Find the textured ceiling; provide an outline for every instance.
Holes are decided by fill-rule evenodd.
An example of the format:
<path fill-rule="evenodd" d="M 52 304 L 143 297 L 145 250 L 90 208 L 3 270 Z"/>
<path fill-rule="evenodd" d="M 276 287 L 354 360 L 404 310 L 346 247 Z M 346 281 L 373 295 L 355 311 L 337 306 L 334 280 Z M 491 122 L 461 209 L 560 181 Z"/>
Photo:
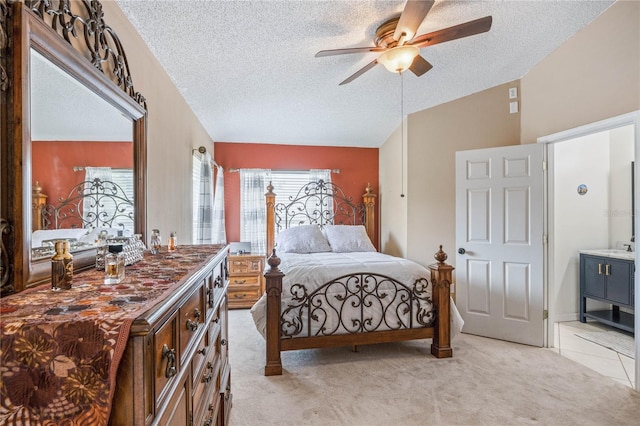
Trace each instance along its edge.
<path fill-rule="evenodd" d="M 338 86 L 341 81 L 377 57 L 373 53 L 314 58 L 319 50 L 373 45 L 373 36 L 378 25 L 403 10 L 404 1 L 320 1 L 304 0 L 238 1 L 116 0 L 159 60 L 214 141 L 376 147 L 381 145 L 401 122 L 401 78 L 378 65 L 348 85 Z M 604 11 L 614 1 L 437 1 L 422 24 L 417 35 L 489 15 L 494 17 L 490 32 L 425 48 L 420 53 L 435 67 L 419 78 L 409 72 L 403 75 L 405 115 L 520 78 L 538 62 Z"/>

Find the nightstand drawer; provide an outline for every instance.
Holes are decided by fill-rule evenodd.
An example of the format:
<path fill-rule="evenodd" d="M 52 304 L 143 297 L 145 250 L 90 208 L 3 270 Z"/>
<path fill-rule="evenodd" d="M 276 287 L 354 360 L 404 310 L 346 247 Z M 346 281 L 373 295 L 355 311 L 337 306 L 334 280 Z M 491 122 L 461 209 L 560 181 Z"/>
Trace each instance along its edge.
<path fill-rule="evenodd" d="M 231 278 L 230 276 L 229 284 L 232 286 L 238 286 L 259 285 L 260 283 L 260 276 L 232 276 Z"/>
<path fill-rule="evenodd" d="M 234 288 L 230 287 L 228 293 L 229 303 L 230 307 L 235 307 L 238 305 L 246 305 L 248 302 L 250 306 L 258 300 L 261 295 L 261 290 L 259 286 L 246 286 L 248 287 Z"/>
<path fill-rule="evenodd" d="M 229 261 L 229 271 L 231 275 L 237 274 L 256 273 L 262 273 L 262 258 L 258 257 L 250 258 L 242 258 L 233 256 Z"/>

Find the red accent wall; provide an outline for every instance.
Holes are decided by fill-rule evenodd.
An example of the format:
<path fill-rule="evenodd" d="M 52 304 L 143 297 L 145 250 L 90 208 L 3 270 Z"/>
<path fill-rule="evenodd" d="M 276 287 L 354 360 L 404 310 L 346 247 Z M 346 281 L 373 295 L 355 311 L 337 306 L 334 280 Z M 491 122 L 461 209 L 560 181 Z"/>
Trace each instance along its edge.
<path fill-rule="evenodd" d="M 274 170 L 341 169 L 339 174 L 332 174 L 332 182 L 342 188 L 346 195 L 360 201 L 368 183 L 372 186 L 374 193 L 378 194 L 379 180 L 378 166 L 379 148 L 326 147 L 291 145 L 282 145 L 215 142 L 215 161 L 225 169 L 225 220 L 227 241 L 240 241 L 240 184 L 239 173 L 226 172 L 231 168 L 266 168 Z M 374 243 L 378 247 L 378 222 L 379 216 L 376 209 L 376 235 Z M 277 193 L 277 187 L 273 190 Z"/>
<path fill-rule="evenodd" d="M 42 188 L 42 192 L 48 196 L 47 203 L 55 204 L 59 197 L 66 198 L 69 194 L 70 188 L 84 181 L 85 171 L 74 172 L 73 167 L 82 166 L 122 168 L 133 168 L 133 146 L 131 142 L 97 142 L 67 141 L 32 141 L 32 183 L 38 182 Z"/>

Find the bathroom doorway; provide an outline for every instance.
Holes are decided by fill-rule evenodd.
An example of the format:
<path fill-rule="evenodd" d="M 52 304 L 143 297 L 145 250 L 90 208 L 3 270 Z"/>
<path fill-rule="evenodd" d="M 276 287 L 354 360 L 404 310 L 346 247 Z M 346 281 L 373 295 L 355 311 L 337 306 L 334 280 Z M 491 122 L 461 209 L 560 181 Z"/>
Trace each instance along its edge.
<path fill-rule="evenodd" d="M 587 349 L 589 342 L 573 341 L 566 336 L 573 333 L 570 328 L 560 328 L 564 324 L 580 329 L 583 324 L 577 322 L 579 309 L 579 250 L 602 248 L 626 248 L 625 243 L 633 246 L 632 181 L 631 165 L 638 154 L 640 111 L 541 138 L 537 142 L 548 144 L 547 220 L 548 238 L 547 258 L 548 264 L 547 289 L 547 302 L 549 317 L 547 333 L 549 346 L 562 350 L 563 344 L 572 344 L 574 348 Z M 618 373 L 622 382 L 627 375 L 631 384 L 638 388 L 638 361 L 621 358 Z M 597 323 L 588 322 L 587 326 L 600 327 Z M 636 339 L 634 352 L 638 352 L 638 343 Z M 565 345 L 565 353 L 572 351 Z M 636 315 L 636 329 L 638 329 L 638 319 Z"/>

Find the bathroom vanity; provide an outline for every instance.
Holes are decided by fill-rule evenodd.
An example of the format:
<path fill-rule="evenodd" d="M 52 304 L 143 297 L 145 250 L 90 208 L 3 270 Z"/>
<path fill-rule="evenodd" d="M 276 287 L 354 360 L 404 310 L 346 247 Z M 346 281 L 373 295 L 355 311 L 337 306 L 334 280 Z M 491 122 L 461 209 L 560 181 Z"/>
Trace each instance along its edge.
<path fill-rule="evenodd" d="M 634 293 L 635 253 L 621 250 L 606 249 L 602 250 L 580 250 L 580 321 L 585 322 L 590 319 L 630 332 L 634 331 L 634 314 L 626 312 L 620 308 L 625 308 L 629 311 L 634 312 Z M 590 299 L 611 304 L 609 309 L 587 310 L 587 301 Z"/>

